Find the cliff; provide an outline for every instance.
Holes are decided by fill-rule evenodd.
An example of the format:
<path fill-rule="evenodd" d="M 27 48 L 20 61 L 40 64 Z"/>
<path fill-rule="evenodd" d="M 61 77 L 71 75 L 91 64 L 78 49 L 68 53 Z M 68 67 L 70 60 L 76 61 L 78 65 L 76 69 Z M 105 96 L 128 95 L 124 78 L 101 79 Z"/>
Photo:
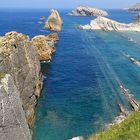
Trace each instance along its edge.
<path fill-rule="evenodd" d="M 95 18 L 97 19 L 91 20 L 90 24 L 89 24 L 82 26 L 80 24 L 79 28 L 81 29 L 92 30 L 97 30 L 112 31 L 133 31 L 140 32 L 140 26 L 137 24 L 132 23 L 128 24 L 118 22 L 104 17 L 98 16 L 100 17 Z"/>
<path fill-rule="evenodd" d="M 50 30 L 57 31 L 57 32 L 61 31 L 63 22 L 57 10 L 52 9 L 51 12 L 51 14 L 48 18 L 48 19 L 45 24 L 45 28 Z"/>
<path fill-rule="evenodd" d="M 31 43 L 28 36 L 15 32 L 9 32 L 11 33 L 7 33 L 4 37 L 1 37 L 0 42 L 0 71 L 9 74 L 14 78 L 15 84 L 20 93 L 20 97 L 22 100 L 23 104 L 23 108 L 25 112 L 26 118 L 30 128 L 31 128 L 34 122 L 34 109 L 36 105 L 38 97 L 39 97 L 42 84 L 40 69 L 40 63 L 35 48 Z"/>
<path fill-rule="evenodd" d="M 31 140 L 31 137 L 30 133 L 26 120 L 25 116 L 25 112 L 23 110 L 22 106 L 22 102 L 19 95 L 21 95 L 20 94 L 16 86 L 15 87 L 15 82 L 13 78 L 8 74 L 6 74 L 0 81 L 0 140 Z"/>
<path fill-rule="evenodd" d="M 70 13 L 69 14 L 69 15 L 78 16 L 106 16 L 109 14 L 107 12 L 100 9 L 99 9 L 92 7 L 84 6 L 80 6 L 78 7 Z"/>

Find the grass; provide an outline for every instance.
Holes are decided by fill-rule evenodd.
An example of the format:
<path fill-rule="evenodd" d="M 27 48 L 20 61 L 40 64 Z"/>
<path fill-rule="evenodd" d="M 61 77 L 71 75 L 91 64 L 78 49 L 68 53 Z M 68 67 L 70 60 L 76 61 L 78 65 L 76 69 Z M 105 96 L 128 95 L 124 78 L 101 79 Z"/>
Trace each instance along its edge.
<path fill-rule="evenodd" d="M 4 77 L 6 73 L 2 72 L 0 72 L 0 79 L 4 78 Z"/>
<path fill-rule="evenodd" d="M 94 135 L 91 136 L 89 140 L 140 140 L 140 111 L 136 111 L 138 112 L 135 112 L 120 124 L 118 125 L 113 126 L 110 128 L 98 134 Z"/>

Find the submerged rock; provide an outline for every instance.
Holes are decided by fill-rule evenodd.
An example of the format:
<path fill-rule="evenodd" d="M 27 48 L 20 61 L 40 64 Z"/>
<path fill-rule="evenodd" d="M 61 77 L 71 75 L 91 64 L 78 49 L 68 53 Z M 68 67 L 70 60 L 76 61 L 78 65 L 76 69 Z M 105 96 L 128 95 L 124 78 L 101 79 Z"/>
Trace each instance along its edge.
<path fill-rule="evenodd" d="M 29 37 L 21 33 L 13 32 L 9 32 L 4 36 L 0 38 L 0 72 L 2 72 L 10 74 L 13 78 L 16 86 L 20 94 L 20 98 L 21 98 L 23 104 L 23 108 L 25 112 L 26 117 L 29 127 L 31 128 L 34 122 L 34 109 L 37 103 L 37 100 L 40 95 L 40 91 L 42 87 L 42 78 L 40 70 L 40 63 L 38 57 L 38 55 L 34 47 L 29 39 Z"/>
<path fill-rule="evenodd" d="M 45 16 L 41 16 L 40 19 L 41 20 L 43 21 L 47 19 L 46 18 Z"/>
<path fill-rule="evenodd" d="M 69 15 L 78 16 L 106 16 L 109 14 L 107 12 L 100 9 L 99 9 L 92 7 L 84 6 L 80 6 L 78 7 L 70 13 L 69 14 Z"/>
<path fill-rule="evenodd" d="M 45 24 L 45 28 L 50 30 L 57 31 L 57 32 L 61 31 L 63 22 L 57 10 L 52 9 L 51 12 L 51 14 L 48 18 L 48 19 Z"/>
<path fill-rule="evenodd" d="M 54 44 L 56 43 L 58 39 L 58 35 L 54 33 L 47 36 L 41 35 L 37 36 L 32 39 L 32 44 L 35 46 L 39 56 L 39 60 L 42 61 L 50 61 L 53 53 L 55 52 L 55 48 Z"/>
<path fill-rule="evenodd" d="M 97 30 L 112 31 L 133 31 L 140 32 L 140 28 L 139 24 L 129 23 L 131 24 L 126 24 L 115 21 L 104 17 L 98 16 L 100 17 L 95 18 L 97 19 L 91 20 L 90 24 L 89 24 L 82 26 L 80 24 L 79 28 L 89 30 Z"/>

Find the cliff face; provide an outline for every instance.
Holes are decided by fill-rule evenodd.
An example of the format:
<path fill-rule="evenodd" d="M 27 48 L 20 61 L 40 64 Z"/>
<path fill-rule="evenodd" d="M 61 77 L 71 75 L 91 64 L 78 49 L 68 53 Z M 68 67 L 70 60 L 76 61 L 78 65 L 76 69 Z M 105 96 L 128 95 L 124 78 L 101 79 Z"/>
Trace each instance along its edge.
<path fill-rule="evenodd" d="M 82 6 L 80 6 L 78 7 L 70 13 L 69 14 L 69 15 L 78 16 L 106 16 L 109 14 L 107 12 L 100 9 L 99 9 L 92 7 Z"/>
<path fill-rule="evenodd" d="M 20 94 L 20 98 L 22 99 L 23 104 L 23 108 L 25 112 L 27 121 L 29 125 L 30 129 L 32 127 L 34 120 L 34 109 L 38 99 L 42 85 L 41 81 L 40 64 L 37 53 L 36 54 L 35 48 L 31 43 L 28 36 L 22 35 L 24 34 L 14 32 L 10 32 L 5 35 L 5 36 L 0 38 L 0 72 L 2 72 L 10 74 L 13 78 L 16 86 Z"/>
<path fill-rule="evenodd" d="M 32 44 L 35 46 L 39 56 L 40 61 L 50 61 L 53 53 L 55 52 L 55 46 L 54 46 L 59 39 L 57 34 L 55 33 L 53 33 L 47 36 L 41 35 L 37 36 L 32 39 Z"/>
<path fill-rule="evenodd" d="M 63 22 L 57 10 L 52 9 L 51 12 L 51 14 L 48 18 L 48 19 L 45 24 L 45 28 L 50 30 L 57 31 L 57 32 L 61 31 Z"/>
<path fill-rule="evenodd" d="M 25 112 L 23 110 L 22 106 L 22 102 L 19 96 L 20 94 L 16 86 L 15 87 L 15 82 L 13 78 L 8 74 L 6 74 L 0 81 L 0 140 L 31 140 L 31 136 L 30 133 L 26 120 L 25 116 Z"/>
<path fill-rule="evenodd" d="M 81 30 L 82 29 L 95 30 L 113 31 L 135 31 L 140 32 L 140 26 L 137 24 L 132 23 L 128 24 L 120 23 L 116 21 L 103 17 L 97 17 L 97 18 L 91 21 L 91 23 L 83 26 L 80 25 Z"/>

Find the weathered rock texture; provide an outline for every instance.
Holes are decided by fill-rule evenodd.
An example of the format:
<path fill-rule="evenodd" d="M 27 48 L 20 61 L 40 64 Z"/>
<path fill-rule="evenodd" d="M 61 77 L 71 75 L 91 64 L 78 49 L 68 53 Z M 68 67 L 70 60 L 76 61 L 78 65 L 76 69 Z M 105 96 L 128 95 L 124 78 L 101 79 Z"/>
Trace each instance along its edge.
<path fill-rule="evenodd" d="M 78 16 L 106 16 L 109 14 L 107 12 L 93 7 L 81 6 L 78 7 L 70 13 L 69 14 L 69 15 Z"/>
<path fill-rule="evenodd" d="M 19 96 L 20 94 L 16 86 L 15 87 L 15 82 L 13 78 L 8 74 L 6 74 L 5 77 L 0 80 L 0 140 L 31 140 L 31 136 L 30 133 L 26 120 L 25 116 L 25 112 L 23 110 L 22 106 L 22 102 Z"/>
<path fill-rule="evenodd" d="M 48 18 L 48 19 L 45 24 L 45 28 L 50 30 L 57 31 L 57 32 L 61 31 L 63 22 L 57 10 L 52 9 L 51 12 L 51 14 Z"/>
<path fill-rule="evenodd" d="M 47 36 L 41 35 L 37 36 L 32 39 L 32 44 L 35 46 L 39 56 L 40 61 L 50 61 L 52 57 L 52 55 L 55 51 L 55 46 L 54 46 L 59 39 L 57 34 L 55 33 L 53 33 Z"/>
<path fill-rule="evenodd" d="M 96 18 L 97 19 L 92 20 L 90 24 L 82 26 L 80 25 L 79 27 L 82 29 L 93 30 L 97 30 L 112 31 L 133 31 L 140 32 L 140 28 L 139 24 L 136 24 L 132 23 L 128 24 L 120 23 L 116 21 L 103 17 L 100 16 Z"/>
<path fill-rule="evenodd" d="M 10 32 L 5 35 L 5 36 L 0 38 L 0 72 L 8 73 L 9 74 L 14 78 L 15 84 L 15 85 L 19 91 L 23 104 L 23 108 L 25 112 L 27 121 L 30 128 L 31 128 L 34 122 L 34 109 L 36 105 L 38 97 L 39 97 L 41 88 L 42 86 L 42 82 L 40 70 L 40 63 L 38 58 L 38 54 L 36 52 L 35 48 L 30 41 L 28 36 L 26 36 L 20 33 L 14 32 Z"/>
<path fill-rule="evenodd" d="M 129 11 L 132 11 L 136 12 L 140 11 L 140 3 L 138 3 L 129 8 Z"/>

